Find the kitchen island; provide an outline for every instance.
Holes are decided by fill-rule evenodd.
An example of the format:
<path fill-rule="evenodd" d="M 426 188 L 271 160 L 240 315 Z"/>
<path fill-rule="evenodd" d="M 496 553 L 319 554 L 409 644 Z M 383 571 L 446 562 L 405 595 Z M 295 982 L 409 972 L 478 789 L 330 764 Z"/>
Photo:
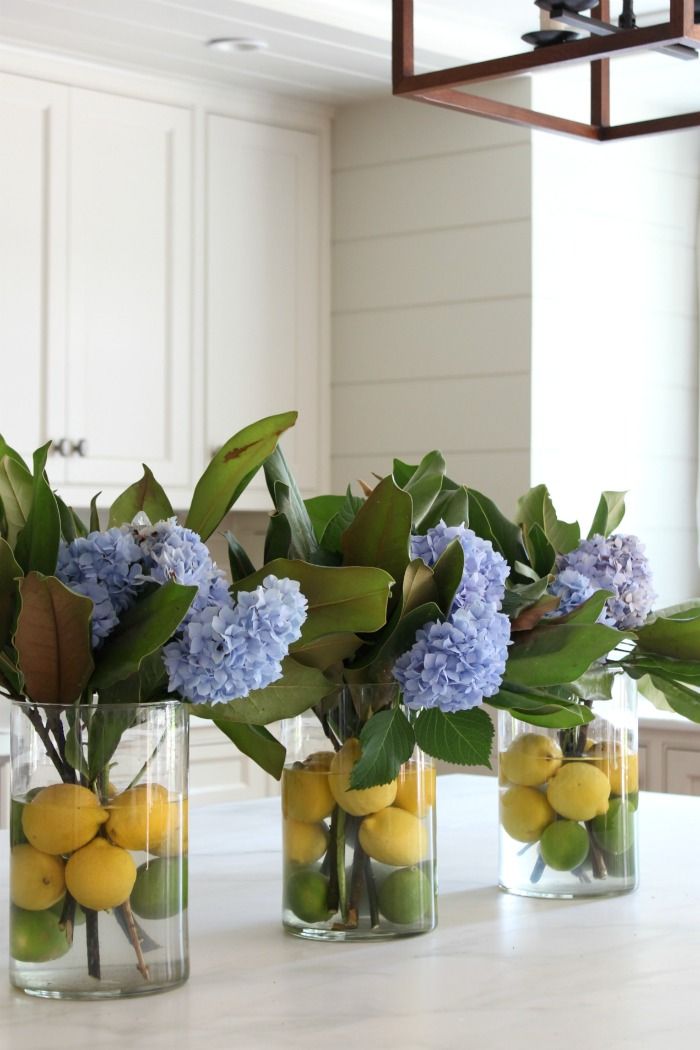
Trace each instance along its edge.
<path fill-rule="evenodd" d="M 283 934 L 280 923 L 281 837 L 278 799 L 206 807 L 191 811 L 190 897 L 191 977 L 186 985 L 168 993 L 137 999 L 96 1002 L 62 1002 L 33 999 L 8 987 L 5 956 L 0 987 L 0 1049 L 49 1050 L 274 1050 L 278 1048 L 396 1050 L 661 1050 L 698 1045 L 698 945 L 700 931 L 700 800 L 689 796 L 641 795 L 641 887 L 635 894 L 607 899 L 556 901 L 522 899 L 498 892 L 497 879 L 497 784 L 495 778 L 458 775 L 438 779 L 439 928 L 433 933 L 389 942 L 348 944 L 308 943 Z M 7 941 L 7 841 L 0 850 L 0 941 L 4 957 Z"/>

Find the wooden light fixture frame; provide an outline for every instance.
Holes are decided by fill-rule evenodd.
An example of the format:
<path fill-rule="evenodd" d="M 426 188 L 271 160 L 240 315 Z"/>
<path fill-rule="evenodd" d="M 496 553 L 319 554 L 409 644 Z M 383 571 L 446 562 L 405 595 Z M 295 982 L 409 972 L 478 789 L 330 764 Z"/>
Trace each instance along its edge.
<path fill-rule="evenodd" d="M 700 126 L 700 111 L 616 125 L 610 124 L 610 58 L 679 43 L 700 51 L 700 26 L 694 21 L 694 0 L 670 0 L 669 21 L 659 25 L 621 30 L 609 36 L 594 36 L 539 48 L 532 51 L 417 75 L 414 71 L 414 23 L 413 0 L 393 0 L 392 66 L 394 95 L 517 125 L 567 134 L 594 141 L 606 141 Z M 590 82 L 591 118 L 589 124 L 517 106 L 457 90 L 460 86 L 518 75 L 576 62 L 590 62 Z M 609 0 L 601 0 L 590 14 L 603 21 L 609 21 Z"/>

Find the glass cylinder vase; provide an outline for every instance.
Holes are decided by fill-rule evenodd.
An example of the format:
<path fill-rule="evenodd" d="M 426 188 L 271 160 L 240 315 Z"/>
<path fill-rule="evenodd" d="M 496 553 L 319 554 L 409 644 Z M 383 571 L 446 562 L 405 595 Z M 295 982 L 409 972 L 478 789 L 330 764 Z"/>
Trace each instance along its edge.
<path fill-rule="evenodd" d="M 29 994 L 55 998 L 94 999 L 151 994 L 179 985 L 188 977 L 187 884 L 187 818 L 188 712 L 181 703 L 72 705 L 40 704 L 17 701 L 12 704 L 11 729 L 10 926 L 10 983 Z"/>
<path fill-rule="evenodd" d="M 606 896 L 633 891 L 638 884 L 638 814 L 639 780 L 636 682 L 619 673 L 611 678 L 607 697 L 594 695 L 580 702 L 592 712 L 594 720 L 568 729 L 549 729 L 527 724 L 504 712 L 499 712 L 499 801 L 500 805 L 499 888 L 515 894 L 532 897 L 565 898 Z"/>
<path fill-rule="evenodd" d="M 436 776 L 432 760 L 416 748 L 395 779 L 375 787 L 351 789 L 350 777 L 361 752 L 358 738 L 364 723 L 373 713 L 398 702 L 397 686 L 346 686 L 316 714 L 308 713 L 283 724 L 283 742 L 287 749 L 287 761 L 282 778 L 283 843 L 283 926 L 291 934 L 317 940 L 369 940 L 425 933 L 435 927 L 437 920 L 437 881 L 435 835 Z"/>

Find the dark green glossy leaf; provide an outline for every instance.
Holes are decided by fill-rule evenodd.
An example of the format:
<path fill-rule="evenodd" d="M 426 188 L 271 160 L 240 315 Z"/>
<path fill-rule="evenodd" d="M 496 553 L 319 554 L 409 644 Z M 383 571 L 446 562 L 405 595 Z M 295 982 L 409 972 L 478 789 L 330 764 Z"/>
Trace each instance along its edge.
<path fill-rule="evenodd" d="M 510 649 L 506 671 L 507 682 L 525 686 L 549 686 L 572 682 L 584 674 L 595 660 L 609 653 L 624 639 L 631 635 L 599 624 L 582 624 L 568 623 L 561 625 L 541 625 L 533 631 L 516 635 Z"/>
<path fill-rule="evenodd" d="M 396 778 L 401 766 L 411 758 L 415 745 L 414 731 L 400 706 L 377 712 L 368 719 L 360 732 L 361 756 L 352 771 L 350 785 L 351 789 L 363 789 L 391 782 Z"/>
<path fill-rule="evenodd" d="M 351 525 L 365 501 L 352 495 L 349 486 L 342 503 L 325 528 L 321 538 L 321 545 L 325 550 L 330 551 L 338 555 L 342 555 L 342 538 L 344 533 Z"/>
<path fill-rule="evenodd" d="M 102 492 L 97 492 L 90 501 L 89 516 L 89 528 L 90 532 L 100 531 L 101 527 L 99 513 L 97 505 L 97 501 Z"/>
<path fill-rule="evenodd" d="M 316 539 L 319 544 L 329 523 L 341 509 L 346 499 L 344 495 L 325 494 L 304 500 L 304 504 L 313 528 Z"/>
<path fill-rule="evenodd" d="M 110 686 L 100 688 L 98 702 L 108 704 L 141 704 L 157 699 L 164 699 L 167 695 L 167 674 L 163 662 L 161 649 L 157 649 L 143 659 L 137 671 Z"/>
<path fill-rule="evenodd" d="M 100 710 L 98 706 L 91 715 L 88 733 L 88 774 L 90 779 L 93 783 L 100 774 L 104 773 L 118 746 L 124 733 L 133 725 L 136 717 L 133 708 L 128 705 L 121 709 Z M 157 740 L 152 743 L 157 746 Z"/>
<path fill-rule="evenodd" d="M 539 577 L 547 577 L 554 569 L 556 553 L 546 536 L 542 527 L 536 523 L 524 528 L 523 534 L 528 555 L 531 563 Z"/>
<path fill-rule="evenodd" d="M 231 531 L 226 531 L 224 535 L 227 541 L 228 548 L 229 562 L 232 580 L 236 582 L 255 572 L 255 568 L 243 547 Z"/>
<path fill-rule="evenodd" d="M 18 463 L 29 474 L 28 466 L 22 456 L 13 448 L 8 444 L 2 435 L 0 435 L 0 460 L 6 456 Z"/>
<path fill-rule="evenodd" d="M 0 651 L 10 641 L 17 605 L 18 593 L 18 578 L 22 576 L 22 571 L 15 559 L 9 545 L 4 539 L 0 538 Z"/>
<path fill-rule="evenodd" d="M 421 521 L 421 531 L 426 532 L 428 528 L 435 527 L 440 521 L 444 521 L 447 526 L 469 525 L 469 494 L 466 486 L 453 486 L 449 479 L 443 479 L 443 487 L 426 516 Z"/>
<path fill-rule="evenodd" d="M 593 711 L 582 703 L 578 703 L 573 700 L 564 700 L 544 690 L 518 689 L 504 685 L 496 696 L 488 699 L 487 704 L 496 709 L 509 711 L 511 715 L 521 721 L 547 728 L 574 728 L 592 721 L 594 717 Z"/>
<path fill-rule="evenodd" d="M 469 489 L 469 525 L 480 536 L 491 541 L 496 549 L 506 559 L 512 571 L 517 561 L 524 561 L 526 553 L 522 541 L 520 528 L 506 517 L 500 510 L 495 503 L 482 493 L 474 489 Z"/>
<path fill-rule="evenodd" d="M 516 618 L 522 611 L 535 605 L 546 593 L 549 582 L 547 577 L 525 584 L 512 584 L 507 581 L 505 593 L 502 605 L 502 611 L 512 619 Z"/>
<path fill-rule="evenodd" d="M 83 522 L 73 509 L 67 505 L 65 503 L 55 491 L 54 496 L 59 512 L 61 534 L 66 543 L 71 543 L 77 537 L 83 537 L 87 535 L 87 530 Z"/>
<path fill-rule="evenodd" d="M 138 671 L 144 658 L 158 650 L 169 640 L 185 616 L 197 592 L 197 588 L 169 582 L 149 592 L 122 615 L 119 626 L 106 640 L 102 648 L 96 656 L 96 667 L 91 684 L 98 691 L 122 681 Z"/>
<path fill-rule="evenodd" d="M 693 722 L 700 723 L 700 693 L 690 686 L 675 682 L 658 674 L 650 674 L 649 678 L 653 687 L 662 693 L 672 710 Z"/>
<path fill-rule="evenodd" d="M 292 533 L 290 524 L 285 514 L 279 512 L 270 516 L 266 535 L 264 551 L 264 559 L 266 563 L 279 558 L 289 558 L 292 544 Z"/>
<path fill-rule="evenodd" d="M 557 553 L 568 553 L 576 547 L 580 540 L 580 527 L 577 522 L 569 523 L 559 520 L 550 497 L 546 494 L 544 502 L 544 531 L 549 541 Z"/>
<path fill-rule="evenodd" d="M 265 725 L 282 719 L 291 718 L 316 705 L 327 695 L 338 688 L 317 669 L 302 665 L 289 655 L 282 663 L 283 678 L 261 690 L 253 691 L 246 698 L 234 699 L 224 704 L 208 705 L 196 704 L 196 714 L 201 717 L 243 724 Z"/>
<path fill-rule="evenodd" d="M 348 670 L 348 680 L 377 680 L 381 674 L 389 670 L 397 658 L 413 646 L 418 631 L 429 623 L 440 620 L 444 617 L 438 604 L 430 602 L 413 609 L 404 615 L 401 606 L 397 607 L 386 627 L 372 644 L 363 649 Z"/>
<path fill-rule="evenodd" d="M 143 476 L 140 480 L 129 487 L 114 501 L 109 512 L 108 527 L 119 527 L 124 524 L 129 524 L 138 513 L 144 512 L 152 524 L 173 517 L 174 511 L 164 490 L 158 482 L 147 465 L 143 464 Z"/>
<path fill-rule="evenodd" d="M 14 640 L 19 667 L 24 677 L 26 693 L 34 702 L 71 704 L 80 698 L 93 670 L 93 662 L 90 641 L 90 626 L 93 604 L 89 598 L 76 594 L 54 577 L 31 572 L 19 582 L 21 603 Z"/>
<path fill-rule="evenodd" d="M 293 653 L 295 660 L 304 665 L 326 671 L 352 657 L 362 645 L 362 640 L 354 633 L 338 633 L 325 636 L 314 641 L 306 643 L 302 640 L 293 646 Z"/>
<path fill-rule="evenodd" d="M 438 603 L 444 616 L 449 615 L 455 595 L 461 583 L 464 571 L 464 553 L 458 539 L 454 539 L 443 552 L 436 563 L 433 570 L 438 596 Z"/>
<path fill-rule="evenodd" d="M 493 724 L 487 713 L 481 708 L 447 714 L 436 708 L 422 710 L 414 725 L 416 741 L 421 749 L 434 757 L 450 763 L 469 766 L 484 765 L 490 768 L 490 758 L 494 732 Z"/>
<path fill-rule="evenodd" d="M 228 440 L 214 457 L 196 485 L 185 525 L 206 540 L 212 534 L 259 468 L 275 450 L 280 436 L 296 422 L 297 412 L 288 412 L 260 420 L 245 428 Z"/>
<path fill-rule="evenodd" d="M 623 519 L 625 512 L 625 491 L 604 491 L 601 495 L 588 536 L 590 538 L 595 535 L 607 536 L 616 529 Z"/>
<path fill-rule="evenodd" d="M 282 744 L 263 726 L 249 725 L 231 721 L 225 717 L 211 719 L 214 723 L 228 739 L 232 741 L 241 752 L 252 760 L 267 773 L 273 776 L 276 780 L 280 780 L 284 766 L 286 751 Z M 197 705 L 190 705 L 191 714 L 197 715 Z"/>
<path fill-rule="evenodd" d="M 15 558 L 26 573 L 33 570 L 49 576 L 55 572 L 61 533 L 60 517 L 56 500 L 45 475 L 46 462 L 51 443 L 49 442 L 34 453 L 33 467 L 34 471 L 32 487 L 32 503 L 25 525 L 17 537 L 15 548 Z"/>
<path fill-rule="evenodd" d="M 409 549 L 412 515 L 411 497 L 396 485 L 392 477 L 387 477 L 377 485 L 360 510 L 352 524 L 343 534 L 343 559 L 346 566 L 374 566 L 385 570 L 398 585 L 394 592 L 394 601 L 398 600 L 404 573 L 410 559 Z"/>
<path fill-rule="evenodd" d="M 394 479 L 397 485 L 409 493 L 412 499 L 413 511 L 413 524 L 416 529 L 420 529 L 422 521 L 426 518 L 442 488 L 445 464 L 442 454 L 438 451 L 432 451 L 425 456 L 415 469 L 396 460 L 394 462 Z M 411 471 L 410 476 L 406 476 L 409 469 Z M 396 472 L 398 467 L 398 477 Z"/>
<path fill-rule="evenodd" d="M 682 660 L 700 660 L 700 608 L 688 608 L 666 615 L 661 613 L 650 623 L 636 630 L 640 650 Z"/>
<path fill-rule="evenodd" d="M 605 604 L 612 592 L 605 590 L 597 590 L 579 606 L 569 613 L 560 617 L 553 617 L 551 623 L 555 625 L 564 624 L 593 624 L 597 622 Z"/>
<path fill-rule="evenodd" d="M 10 544 L 14 548 L 18 535 L 25 526 L 31 509 L 33 494 L 33 481 L 31 473 L 21 464 L 6 454 L 0 460 L 0 498 L 2 502 L 7 532 L 7 537 Z"/>
<path fill-rule="evenodd" d="M 281 450 L 277 448 L 267 459 L 264 465 L 265 476 L 269 491 L 278 512 L 285 515 L 290 529 L 290 541 L 288 551 L 289 556 L 312 562 L 322 562 L 323 558 L 309 515 L 294 477 Z"/>

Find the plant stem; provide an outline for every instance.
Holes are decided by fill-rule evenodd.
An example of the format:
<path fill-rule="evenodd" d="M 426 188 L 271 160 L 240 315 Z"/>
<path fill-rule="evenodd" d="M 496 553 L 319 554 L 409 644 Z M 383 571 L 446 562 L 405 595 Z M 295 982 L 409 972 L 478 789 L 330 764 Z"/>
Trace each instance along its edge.
<path fill-rule="evenodd" d="M 101 980 L 101 972 L 99 938 L 98 925 L 98 912 L 88 909 L 84 909 L 86 920 L 86 930 L 87 952 L 88 974 L 98 980 Z"/>
<path fill-rule="evenodd" d="M 366 880 L 366 873 L 365 860 L 367 856 L 358 840 L 355 846 L 352 868 L 348 909 L 348 927 L 357 928 L 359 922 L 360 898 L 363 884 Z"/>
<path fill-rule="evenodd" d="M 137 968 L 146 981 L 150 981 L 150 973 L 144 957 L 141 943 L 131 907 L 130 902 L 127 900 L 119 909 L 124 917 L 127 927 L 130 940 L 134 948 L 137 960 Z"/>
<path fill-rule="evenodd" d="M 324 863 L 328 868 L 329 883 L 327 899 L 328 907 L 335 913 L 339 907 L 338 864 L 337 842 L 338 824 L 338 815 L 340 807 L 336 806 L 333 811 L 331 817 L 329 843 Z"/>
<path fill-rule="evenodd" d="M 72 946 L 76 908 L 76 901 L 68 891 L 66 891 L 64 902 L 58 926 L 65 931 L 67 941 Z"/>
<path fill-rule="evenodd" d="M 24 712 L 30 721 L 45 747 L 47 757 L 51 760 L 63 782 L 70 783 L 74 782 L 74 772 L 57 751 L 54 745 L 47 728 L 44 724 L 39 713 L 28 706 L 23 708 Z"/>
<path fill-rule="evenodd" d="M 592 828 L 592 822 L 590 821 L 585 823 L 589 836 L 591 863 L 594 877 L 598 879 L 603 879 L 607 878 L 608 874 L 606 863 L 602 852 L 595 840 Z"/>
<path fill-rule="evenodd" d="M 346 829 L 346 812 L 338 805 L 337 809 L 338 815 L 336 827 L 335 860 L 336 867 L 338 894 L 338 908 L 341 914 L 342 923 L 347 923 L 348 914 L 347 887 L 345 863 Z"/>
<path fill-rule="evenodd" d="M 365 853 L 365 879 L 367 887 L 369 906 L 371 928 L 375 929 L 380 925 L 377 889 L 370 857 Z"/>

